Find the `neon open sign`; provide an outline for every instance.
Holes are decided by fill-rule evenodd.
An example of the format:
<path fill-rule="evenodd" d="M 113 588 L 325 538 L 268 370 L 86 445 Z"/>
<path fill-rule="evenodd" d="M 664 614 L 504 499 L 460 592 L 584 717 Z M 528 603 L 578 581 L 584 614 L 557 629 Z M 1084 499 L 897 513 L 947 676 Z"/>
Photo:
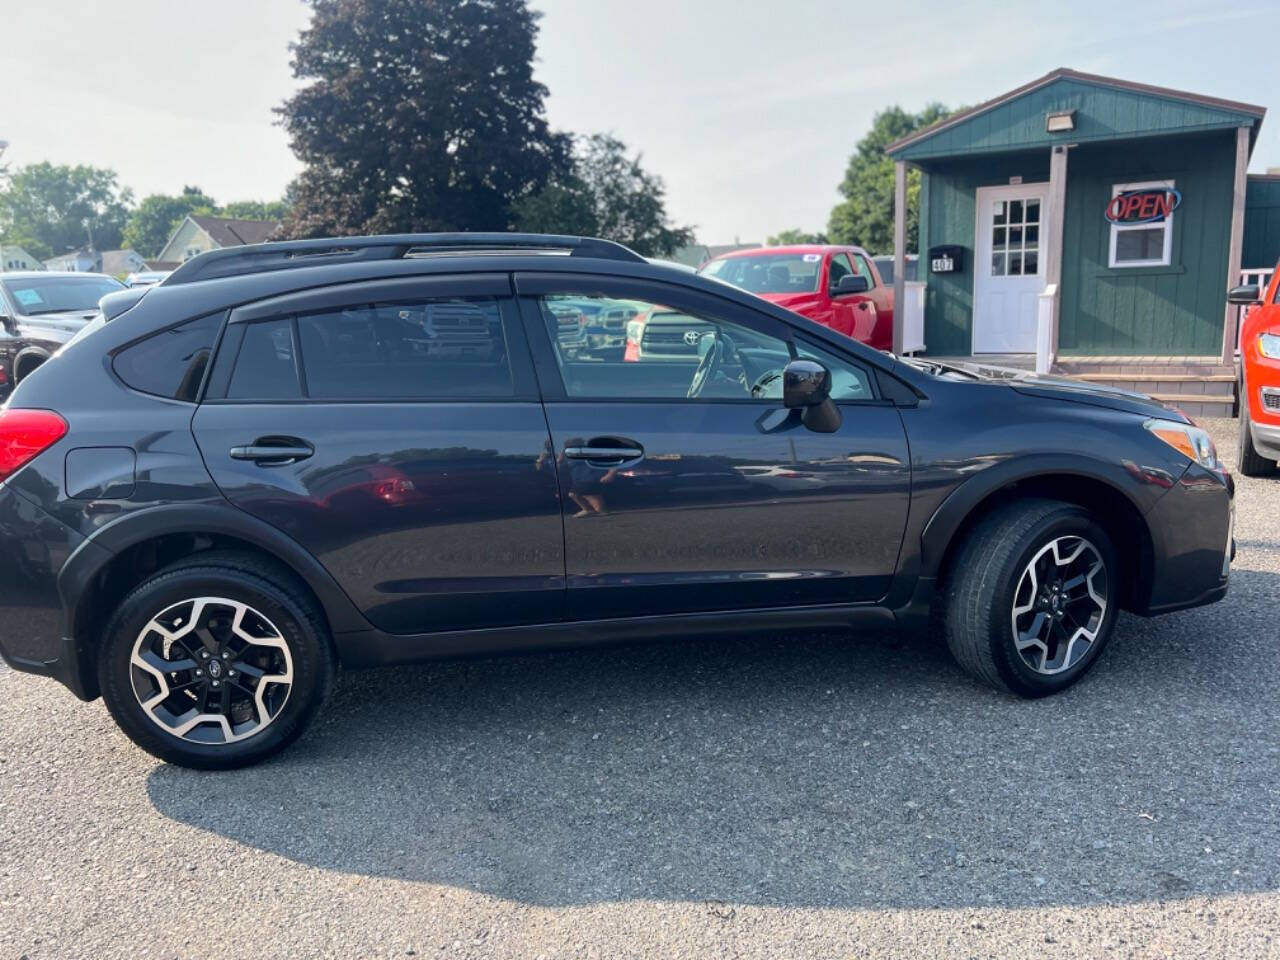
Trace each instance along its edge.
<path fill-rule="evenodd" d="M 1111 199 L 1106 208 L 1105 218 L 1112 223 L 1135 224 L 1161 222 L 1180 206 L 1182 196 L 1178 190 L 1170 188 L 1131 190 L 1121 193 Z"/>

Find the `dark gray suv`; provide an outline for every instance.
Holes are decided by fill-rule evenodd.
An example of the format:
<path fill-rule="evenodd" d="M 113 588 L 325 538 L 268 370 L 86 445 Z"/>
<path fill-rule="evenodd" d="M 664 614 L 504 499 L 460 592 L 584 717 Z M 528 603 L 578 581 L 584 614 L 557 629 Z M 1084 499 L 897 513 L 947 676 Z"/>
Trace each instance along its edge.
<path fill-rule="evenodd" d="M 1147 616 L 1223 598 L 1232 550 L 1232 484 L 1206 434 L 1178 412 L 1141 396 L 1029 375 L 982 376 L 966 368 L 888 356 L 719 282 L 652 264 L 615 243 L 570 237 L 456 234 L 303 241 L 218 250 L 188 261 L 157 287 L 105 297 L 101 316 L 20 385 L 0 417 L 0 649 L 13 668 L 56 678 L 85 700 L 101 696 L 124 731 L 145 750 L 174 763 L 215 769 L 248 764 L 279 750 L 302 733 L 344 668 L 672 635 L 908 624 L 939 631 L 964 669 L 998 688 L 1032 698 L 1068 687 L 1096 662 L 1123 608 Z M 584 331 L 592 317 L 621 311 L 674 345 L 655 360 Z"/>

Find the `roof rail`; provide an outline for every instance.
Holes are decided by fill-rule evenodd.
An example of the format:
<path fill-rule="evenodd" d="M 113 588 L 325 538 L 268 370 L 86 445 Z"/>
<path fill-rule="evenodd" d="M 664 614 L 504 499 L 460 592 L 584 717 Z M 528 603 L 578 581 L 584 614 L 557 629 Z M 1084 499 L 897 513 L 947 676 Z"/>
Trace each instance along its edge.
<path fill-rule="evenodd" d="M 570 236 L 521 233 L 482 233 L 456 232 L 345 237 L 262 243 L 217 249 L 203 253 L 185 262 L 162 282 L 167 286 L 230 276 L 337 263 L 400 259 L 417 251 L 438 253 L 493 252 L 528 250 L 565 251 L 571 256 L 644 263 L 645 259 L 623 245 L 608 240 Z"/>

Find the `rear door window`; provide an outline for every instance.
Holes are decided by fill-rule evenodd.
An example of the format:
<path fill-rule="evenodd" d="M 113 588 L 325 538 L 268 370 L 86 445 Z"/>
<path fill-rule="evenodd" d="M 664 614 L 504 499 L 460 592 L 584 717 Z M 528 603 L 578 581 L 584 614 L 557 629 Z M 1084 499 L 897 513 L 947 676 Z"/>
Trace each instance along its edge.
<path fill-rule="evenodd" d="M 228 398 L 261 400 L 276 399 L 296 399 L 302 396 L 297 369 L 293 325 L 287 318 L 272 321 L 247 324 L 227 392 Z"/>
<path fill-rule="evenodd" d="M 226 399 L 243 401 L 305 398 L 336 401 L 506 399 L 516 394 L 498 297 L 433 298 L 353 304 L 246 325 L 226 390 Z"/>
<path fill-rule="evenodd" d="M 339 399 L 409 399 L 510 398 L 515 391 L 497 298 L 449 298 L 396 303 L 375 303 L 298 316 L 297 323 L 306 391 L 310 398 Z"/>

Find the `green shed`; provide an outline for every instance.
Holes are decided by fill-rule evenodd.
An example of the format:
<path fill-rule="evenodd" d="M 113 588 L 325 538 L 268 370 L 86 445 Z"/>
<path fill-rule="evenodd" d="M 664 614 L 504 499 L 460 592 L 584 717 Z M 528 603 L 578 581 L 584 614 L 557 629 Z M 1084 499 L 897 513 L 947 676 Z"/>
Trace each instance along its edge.
<path fill-rule="evenodd" d="M 1112 381 L 1183 400 L 1210 392 L 1231 395 L 1230 359 L 1235 345 L 1235 313 L 1226 309 L 1225 292 L 1240 279 L 1245 242 L 1246 165 L 1266 110 L 1261 107 L 1063 69 L 906 137 L 886 149 L 897 165 L 899 201 L 904 199 L 907 167 L 921 172 L 919 246 L 923 296 L 897 291 L 907 324 L 911 303 L 923 303 L 923 348 L 930 355 L 990 357 Z M 1249 183 L 1250 197 L 1258 193 L 1256 233 L 1248 233 L 1250 250 L 1280 241 L 1280 181 L 1273 190 Z M 904 203 L 898 202 L 895 257 L 905 257 Z M 899 328 L 895 346 L 910 345 Z M 1264 208 L 1262 193 L 1276 202 Z"/>

